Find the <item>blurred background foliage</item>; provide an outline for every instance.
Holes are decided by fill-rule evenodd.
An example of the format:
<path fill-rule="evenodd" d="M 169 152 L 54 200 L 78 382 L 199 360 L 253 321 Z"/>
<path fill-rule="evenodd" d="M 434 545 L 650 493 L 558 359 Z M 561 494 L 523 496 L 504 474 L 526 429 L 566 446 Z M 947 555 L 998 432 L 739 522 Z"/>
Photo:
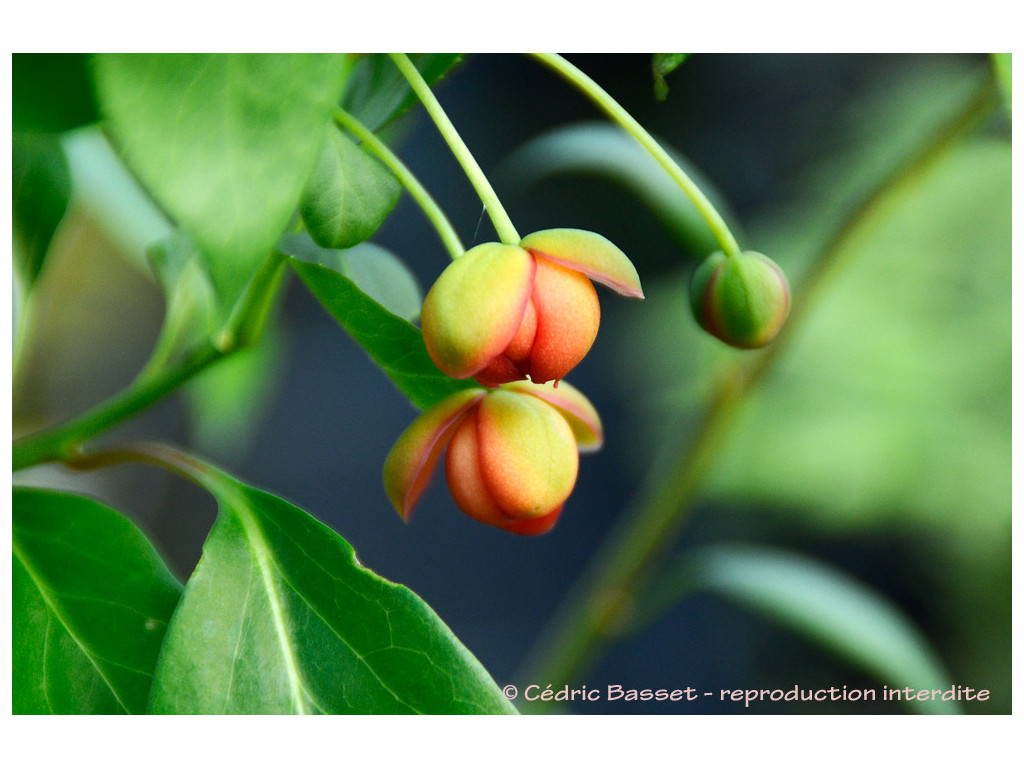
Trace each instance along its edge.
<path fill-rule="evenodd" d="M 679 548 L 684 553 L 711 544 L 765 544 L 816 558 L 886 595 L 924 631 L 956 684 L 992 690 L 990 701 L 966 705 L 968 713 L 1010 712 L 1011 193 L 1009 116 L 1004 109 L 882 204 L 838 257 L 812 297 L 800 295 L 800 282 L 829 235 L 860 198 L 931 134 L 991 72 L 985 55 L 692 55 L 665 78 L 667 99 L 657 100 L 649 55 L 569 56 L 707 180 L 712 199 L 723 200 L 742 246 L 771 255 L 790 273 L 796 302 L 812 301 L 769 374 L 745 401 L 708 477 Z M 430 489 L 408 527 L 390 510 L 379 479 L 383 456 L 415 412 L 295 279 L 287 287 L 272 329 L 255 349 L 211 370 L 170 400 L 118 428 L 111 437 L 142 436 L 180 443 L 313 513 L 352 543 L 365 565 L 421 594 L 502 684 L 511 681 L 553 612 L 650 468 L 694 429 L 727 368 L 741 355 L 699 332 L 688 311 L 686 283 L 707 238 L 681 211 L 650 209 L 661 177 L 630 158 L 620 141 L 595 132 L 593 107 L 537 64 L 517 55 L 470 56 L 437 89 L 444 106 L 495 185 L 521 233 L 559 225 L 594 229 L 631 255 L 644 282 L 646 302 L 625 302 L 602 291 L 603 334 L 571 380 L 594 400 L 607 426 L 607 448 L 582 462 L 579 485 L 555 531 L 538 539 L 513 538 L 459 516 L 441 484 Z M 73 195 L 28 305 L 16 290 L 15 434 L 74 415 L 125 386 L 144 363 L 159 331 L 164 298 L 145 261 L 147 248 L 170 231 L 167 222 L 119 165 L 94 127 L 62 135 Z M 610 648 L 580 683 L 644 688 L 881 687 L 877 681 L 828 651 L 729 600 L 700 592 Z M 181 579 L 192 571 L 215 511 L 203 493 L 154 469 L 123 467 L 82 475 L 42 466 L 16 479 L 91 492 L 127 512 L 152 536 Z M 389 129 L 394 146 L 447 212 L 467 245 L 493 238 L 473 192 L 431 125 L 415 108 Z M 406 195 L 373 241 L 395 252 L 427 287 L 448 261 L 438 239 Z M 900 712 L 894 704 L 761 705 L 700 700 L 685 712 Z M 575 712 L 679 712 L 662 704 L 586 703 Z M 70 124 L 89 119 L 89 99 L 72 99 Z M 31 115 L 43 129 L 63 129 L 59 117 Z"/>

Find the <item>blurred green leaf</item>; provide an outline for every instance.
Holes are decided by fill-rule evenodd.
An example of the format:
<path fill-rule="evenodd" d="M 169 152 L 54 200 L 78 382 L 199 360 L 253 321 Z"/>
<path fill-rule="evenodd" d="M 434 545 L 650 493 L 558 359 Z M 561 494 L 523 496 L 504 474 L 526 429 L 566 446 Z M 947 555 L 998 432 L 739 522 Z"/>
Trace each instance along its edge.
<path fill-rule="evenodd" d="M 219 500 L 220 514 L 170 627 L 156 675 L 151 711 L 158 713 L 255 713 L 396 714 L 515 713 L 485 670 L 426 604 L 404 586 L 388 582 L 360 565 L 349 543 L 306 513 L 276 497 L 217 473 L 209 486 Z"/>
<path fill-rule="evenodd" d="M 800 555 L 762 547 L 735 545 L 709 546 L 682 556 L 668 583 L 685 592 L 711 590 L 822 645 L 855 666 L 872 675 L 892 689 L 949 690 L 953 683 L 939 658 L 917 627 L 887 598 L 832 567 Z M 957 714 L 960 710 L 955 701 L 919 700 L 905 701 L 906 707 L 928 714 Z"/>
<path fill-rule="evenodd" d="M 682 53 L 659 53 L 652 56 L 652 67 L 654 79 L 654 86 L 656 98 L 663 101 L 668 97 L 668 87 L 665 77 L 673 71 L 686 60 L 690 54 Z"/>
<path fill-rule="evenodd" d="M 991 53 L 991 57 L 994 71 L 1004 95 L 1007 107 L 1007 114 L 1012 116 L 1012 53 Z"/>
<path fill-rule="evenodd" d="M 153 195 L 198 245 L 212 277 L 223 320 L 267 258 L 293 214 L 305 182 L 321 151 L 331 116 L 345 80 L 349 59 L 343 54 L 101 54 L 94 61 L 101 109 L 128 162 Z"/>
<path fill-rule="evenodd" d="M 463 388 L 477 385 L 473 379 L 458 380 L 450 378 L 437 369 L 427 352 L 419 329 L 406 319 L 390 311 L 360 288 L 361 284 L 383 297 L 384 290 L 391 294 L 407 277 L 399 276 L 406 268 L 394 259 L 384 259 L 366 243 L 353 251 L 362 250 L 363 257 L 353 262 L 348 256 L 353 252 L 323 252 L 307 239 L 303 248 L 302 240 L 290 237 L 282 240 L 283 251 L 292 256 L 291 265 L 308 288 L 345 331 L 360 345 L 396 386 L 417 408 L 424 409 Z M 411 292 L 404 297 L 386 299 L 397 309 L 413 310 L 418 314 L 420 303 L 413 304 Z M 352 262 L 359 265 L 354 271 L 351 267 Z"/>
<path fill-rule="evenodd" d="M 792 278 L 794 306 L 813 299 L 815 305 L 785 341 L 787 348 L 739 412 L 709 483 L 708 496 L 736 507 L 741 500 L 823 531 L 841 532 L 894 523 L 943 533 L 983 557 L 989 545 L 1003 546 L 1009 517 L 1010 395 L 1010 146 L 1000 139 L 973 142 L 947 156 L 898 194 L 866 224 L 813 296 L 802 296 L 800 277 L 834 231 L 863 198 L 970 101 L 988 74 L 957 61 L 947 67 L 926 61 L 899 74 L 879 92 L 855 101 L 825 129 L 836 141 L 790 185 L 791 196 L 781 196 L 751 225 L 748 243 L 779 261 Z M 686 303 L 690 270 L 680 269 L 678 275 L 662 281 L 646 280 L 644 310 L 613 339 L 621 362 L 611 374 L 635 406 L 642 427 L 625 453 L 638 473 L 651 462 L 651 450 L 686 434 L 743 353 L 729 349 L 699 330 Z"/>
<path fill-rule="evenodd" d="M 71 180 L 67 161 L 58 137 L 49 135 L 23 135 L 15 134 L 13 138 L 12 165 L 12 207 L 14 243 L 14 265 L 22 285 L 28 290 L 39 275 L 52 239 L 68 208 L 71 191 Z"/>
<path fill-rule="evenodd" d="M 404 112 L 416 102 L 416 97 L 405 79 L 387 54 L 369 54 L 360 58 L 354 65 L 346 87 L 343 102 L 345 109 L 371 130 L 376 130 Z M 464 54 L 429 53 L 407 54 L 429 84 L 437 82 L 462 60 Z"/>
<path fill-rule="evenodd" d="M 142 533 L 122 515 L 93 500 L 65 493 L 17 487 L 13 491 L 12 517 L 14 546 L 12 625 L 13 665 L 13 711 L 17 714 L 64 714 L 143 713 L 145 709 L 156 662 L 167 625 L 182 590 Z"/>
<path fill-rule="evenodd" d="M 748 234 L 760 250 L 774 257 L 796 278 L 809 259 L 815 258 L 835 231 L 857 210 L 861 203 L 912 157 L 980 91 L 991 76 L 989 71 L 974 60 L 910 58 L 905 68 L 892 72 L 884 87 L 877 87 L 858 97 L 841 101 L 840 110 L 813 135 L 817 148 L 809 162 L 795 175 L 782 194 L 765 201 L 765 210 L 748 223 Z"/>
<path fill-rule="evenodd" d="M 11 85 L 13 130 L 15 134 L 29 132 L 57 133 L 95 122 L 99 119 L 91 82 L 86 53 L 13 53 L 11 61 Z"/>
<path fill-rule="evenodd" d="M 275 324 L 271 324 L 255 344 L 234 352 L 201 373 L 186 385 L 183 391 L 189 416 L 190 442 L 200 454 L 217 461 L 236 463 L 243 459 L 251 446 L 260 424 L 260 418 L 271 405 L 281 378 L 285 340 Z"/>
<path fill-rule="evenodd" d="M 75 204 L 85 210 L 109 235 L 124 257 L 133 261 L 142 269 L 150 267 L 145 258 L 146 251 L 157 241 L 170 236 L 175 228 L 124 164 L 99 126 L 92 126 L 63 135 L 62 141 L 70 167 Z"/>
<path fill-rule="evenodd" d="M 146 253 L 151 267 L 166 296 L 165 319 L 157 347 L 152 356 L 152 364 L 161 366 L 188 352 L 211 337 L 216 329 L 216 301 L 210 279 L 198 250 L 188 236 L 179 230 L 153 244 Z"/>
<path fill-rule="evenodd" d="M 1009 145 L 1000 141 L 978 141 L 956 150 L 889 203 L 849 246 L 813 312 L 792 334 L 785 356 L 744 405 L 709 489 L 713 498 L 759 500 L 804 511 L 806 521 L 841 529 L 888 520 L 944 528 L 964 542 L 1002 541 L 1010 517 L 1011 289 L 1011 170 Z"/>
<path fill-rule="evenodd" d="M 998 119 L 888 198 L 863 225 L 810 295 L 800 279 L 835 231 L 868 194 L 931 141 L 949 121 L 977 99 L 991 73 L 974 58 L 906 60 L 907 67 L 860 97 L 847 99 L 812 138 L 818 155 L 750 222 L 748 243 L 779 260 L 793 278 L 794 304 L 809 310 L 790 331 L 771 369 L 731 421 L 713 470 L 707 474 L 705 507 L 720 524 L 785 536 L 880 537 L 906 545 L 906 579 L 926 579 L 935 588 L 923 594 L 948 631 L 941 649 L 959 681 L 993 689 L 988 711 L 1008 711 L 1010 692 L 997 681 L 1008 679 L 1010 655 L 1008 564 L 1011 556 L 1011 151 Z M 668 280 L 645 280 L 645 309 L 613 338 L 618 362 L 611 373 L 622 396 L 634 404 L 637 429 L 623 438 L 624 471 L 645 472 L 697 429 L 709 403 L 747 353 L 731 350 L 698 330 L 686 302 L 690 269 Z"/>
<path fill-rule="evenodd" d="M 556 128 L 526 142 L 503 161 L 497 173 L 510 194 L 523 195 L 532 186 L 547 178 L 561 174 L 583 174 L 599 176 L 620 184 L 644 203 L 679 246 L 695 257 L 702 257 L 719 249 L 718 241 L 692 202 L 653 157 L 630 136 L 617 127 L 606 123 L 587 122 Z M 711 183 L 683 157 L 660 142 L 713 203 L 739 237 L 739 229 L 724 200 Z"/>
<path fill-rule="evenodd" d="M 273 323 L 259 322 L 260 331 L 248 345 L 241 347 L 200 373 L 186 384 L 183 391 L 188 412 L 191 443 L 201 454 L 223 461 L 236 461 L 243 457 L 258 424 L 259 417 L 268 404 L 278 378 L 282 338 Z M 215 299 L 210 280 L 198 251 L 188 236 L 179 230 L 153 245 L 147 252 L 151 268 L 167 295 L 165 318 L 160 337 L 148 363 L 154 371 L 163 370 L 211 339 L 216 329 Z"/>
<path fill-rule="evenodd" d="M 318 164 L 306 184 L 301 201 L 302 219 L 314 241 L 323 248 L 349 248 L 363 242 L 373 235 L 397 203 L 402 191 L 401 184 L 377 159 L 359 147 L 337 128 L 331 130 Z"/>
<path fill-rule="evenodd" d="M 415 277 L 409 268 L 396 256 L 385 248 L 369 243 L 361 244 L 353 248 L 343 250 L 322 248 L 312 242 L 308 235 L 301 233 L 282 237 L 278 245 L 282 253 L 301 261 L 325 267 L 343 275 L 352 281 L 362 292 L 389 312 L 411 322 L 418 318 L 422 304 L 423 296 Z"/>

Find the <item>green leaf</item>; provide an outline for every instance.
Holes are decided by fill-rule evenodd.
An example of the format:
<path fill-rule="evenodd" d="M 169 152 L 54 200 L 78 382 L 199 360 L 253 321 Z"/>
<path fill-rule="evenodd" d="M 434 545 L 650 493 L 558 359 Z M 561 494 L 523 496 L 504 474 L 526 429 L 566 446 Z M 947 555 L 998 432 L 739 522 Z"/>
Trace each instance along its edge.
<path fill-rule="evenodd" d="M 806 557 L 765 547 L 725 545 L 708 547 L 685 555 L 680 561 L 676 575 L 666 580 L 686 589 L 713 591 L 773 620 L 823 646 L 855 666 L 877 677 L 892 689 L 949 690 L 952 684 L 946 669 L 919 629 L 887 598 L 840 571 Z M 960 708 L 952 701 L 908 700 L 906 706 L 928 714 L 957 714 Z"/>
<path fill-rule="evenodd" d="M 1011 385 L 1012 381 L 1011 280 L 1011 147 L 1000 141 L 980 141 L 958 148 L 883 207 L 847 251 L 811 317 L 793 331 L 786 354 L 742 408 L 709 487 L 711 497 L 732 502 L 768 497 L 819 530 L 845 531 L 872 525 L 913 525 L 934 532 L 941 528 L 947 541 L 981 550 L 1005 547 L 1011 514 Z"/>
<path fill-rule="evenodd" d="M 707 481 L 707 497 L 761 519 L 767 514 L 830 536 L 892 527 L 928 533 L 945 552 L 970 550 L 979 567 L 1009 553 L 1011 469 L 1011 146 L 1002 137 L 974 138 L 951 150 L 874 212 L 813 294 L 801 289 L 801 276 L 847 215 L 972 99 L 982 73 L 957 63 L 939 67 L 929 58 L 836 116 L 837 147 L 829 148 L 792 186 L 800 192 L 752 220 L 745 240 L 779 261 L 792 278 L 794 304 L 808 311 L 787 333 L 784 351 L 739 408 Z M 727 373 L 748 353 L 731 350 L 698 329 L 686 300 L 691 274 L 683 269 L 669 279 L 645 281 L 644 311 L 621 328 L 608 327 L 619 363 L 609 374 L 646 428 L 622 438 L 633 443 L 625 454 L 639 472 L 651 461 L 652 446 L 670 445 L 695 427 Z M 629 399 L 637 378 L 645 382 L 645 397 Z"/>
<path fill-rule="evenodd" d="M 1012 116 L 1012 53 L 992 53 L 990 56 L 995 75 L 1002 90 L 1006 103 L 1008 115 Z"/>
<path fill-rule="evenodd" d="M 405 79 L 387 54 L 371 54 L 362 58 L 353 66 L 344 97 L 345 109 L 371 130 L 376 130 L 404 112 L 416 102 L 416 97 Z M 430 85 L 437 82 L 462 60 L 464 54 L 423 53 L 407 55 Z"/>
<path fill-rule="evenodd" d="M 531 187 L 547 178 L 561 174 L 582 174 L 599 176 L 620 184 L 649 208 L 671 237 L 694 257 L 702 257 L 719 249 L 718 241 L 692 202 L 653 157 L 630 136 L 617 127 L 606 123 L 584 122 L 553 129 L 523 144 L 504 161 L 498 171 L 509 194 L 523 195 Z M 709 198 L 739 237 L 739 229 L 724 200 L 711 183 L 685 159 L 662 143 L 677 162 Z"/>
<path fill-rule="evenodd" d="M 61 714 L 144 713 L 156 663 L 167 625 L 182 591 L 144 535 L 126 518 L 102 504 L 80 496 L 44 490 L 16 487 L 13 491 L 12 521 L 13 525 L 13 709 L 14 713 Z"/>
<path fill-rule="evenodd" d="M 301 214 L 307 229 L 315 242 L 325 248 L 349 248 L 363 242 L 373 235 L 397 203 L 402 191 L 401 184 L 383 164 L 352 141 L 340 130 L 332 129 L 318 163 L 307 183 L 301 199 Z"/>
<path fill-rule="evenodd" d="M 13 129 L 15 133 L 30 132 L 57 133 L 91 123 L 96 122 L 99 118 L 89 74 L 87 56 L 80 53 L 14 53 L 11 60 L 12 110 Z"/>
<path fill-rule="evenodd" d="M 12 164 L 12 195 L 14 250 L 14 262 L 20 282 L 26 289 L 30 288 L 40 273 L 52 239 L 67 210 L 71 192 L 71 181 L 67 160 L 58 138 L 51 135 L 15 135 L 13 139 Z"/>
<path fill-rule="evenodd" d="M 371 243 L 364 243 L 350 249 L 343 250 L 322 248 L 313 243 L 306 233 L 283 236 L 277 245 L 281 252 L 300 261 L 319 265 L 340 273 L 356 284 L 359 289 L 389 312 L 411 322 L 418 318 L 424 299 L 415 276 L 405 264 L 389 250 Z"/>
<path fill-rule="evenodd" d="M 171 625 L 156 674 L 151 710 L 156 713 L 394 713 L 515 713 L 488 674 L 429 607 L 405 587 L 386 581 L 359 564 L 349 543 L 306 513 L 281 499 L 217 473 L 208 483 L 220 503 L 220 513 Z"/>
<path fill-rule="evenodd" d="M 449 378 L 436 367 L 426 350 L 420 330 L 410 322 L 387 309 L 360 288 L 353 278 L 346 275 L 347 266 L 336 263 L 332 265 L 305 260 L 308 256 L 290 259 L 292 266 L 308 288 L 345 331 L 362 347 L 402 393 L 418 408 L 424 409 L 463 388 L 479 385 L 472 379 L 458 380 Z M 388 282 L 376 279 L 377 286 L 388 287 Z M 371 274 L 387 275 L 376 266 Z M 296 255 L 300 250 L 292 247 L 289 252 Z M 369 286 L 364 272 L 362 284 Z M 412 308 L 404 299 L 402 304 Z"/>
<path fill-rule="evenodd" d="M 198 245 L 214 281 L 223 320 L 270 253 L 297 206 L 303 186 L 320 153 L 347 71 L 349 58 L 341 54 L 101 54 L 93 62 L 102 111 L 129 164 L 158 201 Z"/>
<path fill-rule="evenodd" d="M 210 279 L 197 248 L 188 236 L 179 230 L 155 243 L 146 252 L 152 270 L 163 289 L 166 297 L 165 319 L 158 345 L 152 356 L 155 365 L 162 365 L 189 351 L 210 338 L 216 328 L 216 301 Z"/>
<path fill-rule="evenodd" d="M 69 162 L 76 204 L 103 229 L 124 257 L 131 260 L 140 268 L 146 268 L 145 255 L 153 243 L 169 236 L 174 230 L 174 226 L 126 166 L 112 146 L 107 136 L 99 126 L 91 126 L 62 136 L 62 143 Z"/>
<path fill-rule="evenodd" d="M 285 340 L 274 324 L 270 325 L 254 344 L 238 350 L 205 370 L 185 385 L 183 392 L 189 417 L 190 442 L 200 454 L 222 462 L 239 463 L 248 452 L 258 431 L 261 417 L 268 411 L 278 390 L 283 371 L 282 350 Z"/>
<path fill-rule="evenodd" d="M 668 93 L 668 87 L 665 77 L 673 71 L 686 60 L 690 54 L 682 53 L 659 53 L 652 56 L 652 68 L 654 79 L 655 95 L 658 100 L 666 100 Z"/>

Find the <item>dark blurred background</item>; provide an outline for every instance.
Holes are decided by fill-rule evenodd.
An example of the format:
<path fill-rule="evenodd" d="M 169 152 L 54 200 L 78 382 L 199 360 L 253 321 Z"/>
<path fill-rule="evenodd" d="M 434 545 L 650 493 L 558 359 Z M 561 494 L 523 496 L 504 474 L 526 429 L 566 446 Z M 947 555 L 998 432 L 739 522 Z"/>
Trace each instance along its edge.
<path fill-rule="evenodd" d="M 775 368 L 740 413 L 677 548 L 735 541 L 771 545 L 812 556 L 865 582 L 898 604 L 931 640 L 957 684 L 992 690 L 992 700 L 967 706 L 969 713 L 1010 712 L 1010 122 L 1001 112 L 908 189 L 845 253 Z M 668 442 L 686 436 L 706 404 L 715 373 L 741 355 L 696 331 L 686 303 L 686 280 L 698 257 L 642 203 L 640 194 L 606 173 L 565 173 L 514 185 L 503 160 L 546 131 L 601 117 L 579 93 L 536 62 L 518 55 L 469 56 L 436 88 L 443 105 L 496 187 L 520 234 L 562 225 L 600 231 L 632 256 L 649 299 L 633 303 L 600 288 L 603 317 L 598 343 L 569 379 L 593 400 L 606 424 L 606 448 L 582 458 L 579 481 L 557 527 L 545 537 L 519 538 L 480 525 L 459 514 L 439 477 L 406 526 L 389 506 L 379 478 L 384 455 L 416 412 L 295 278 L 287 287 L 274 332 L 237 370 L 203 380 L 115 432 L 188 445 L 242 479 L 280 495 L 324 521 L 353 544 L 363 564 L 422 595 L 500 683 L 511 682 L 550 617 Z M 982 55 L 694 55 L 668 77 L 668 100 L 654 98 L 650 55 L 569 55 L 650 130 L 694 164 L 730 208 L 742 246 L 767 253 L 787 269 L 796 287 L 823 240 L 854 200 L 955 110 L 990 67 Z M 129 235 L 115 230 L 108 210 L 82 190 L 62 228 L 42 286 L 38 333 L 15 384 L 15 428 L 22 430 L 75 414 L 124 386 L 144 362 L 162 318 L 162 299 Z M 614 645 L 580 683 L 645 688 L 881 687 L 881 683 L 763 617 L 714 596 L 701 594 L 678 605 L 642 633 Z M 79 476 L 56 468 L 38 468 L 15 479 L 85 489 L 126 512 L 150 533 L 182 579 L 188 578 L 216 512 L 205 493 L 156 469 L 124 467 Z M 477 197 L 431 123 L 415 108 L 400 124 L 394 146 L 448 214 L 466 245 L 495 238 Z M 373 241 L 394 251 L 428 287 L 448 261 L 438 237 L 405 195 Z M 893 703 L 767 706 L 700 701 L 686 705 L 588 703 L 573 710 L 586 713 L 901 712 Z"/>

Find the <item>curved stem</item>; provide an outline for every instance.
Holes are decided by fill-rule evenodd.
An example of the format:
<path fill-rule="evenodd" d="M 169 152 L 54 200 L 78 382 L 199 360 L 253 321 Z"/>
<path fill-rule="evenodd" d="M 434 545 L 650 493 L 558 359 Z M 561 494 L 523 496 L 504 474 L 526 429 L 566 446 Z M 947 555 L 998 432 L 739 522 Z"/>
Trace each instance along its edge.
<path fill-rule="evenodd" d="M 74 455 L 76 447 L 97 433 L 138 412 L 173 390 L 228 353 L 210 344 L 205 344 L 184 359 L 179 365 L 136 381 L 128 389 L 80 416 L 53 428 L 25 436 L 14 441 L 12 455 L 13 470 L 17 471 L 40 463 L 66 460 Z"/>
<path fill-rule="evenodd" d="M 276 250 L 271 252 L 251 279 L 241 299 L 237 302 L 230 315 L 226 326 L 213 340 L 217 347 L 225 354 L 250 346 L 260 337 L 269 318 L 286 272 L 287 257 Z"/>
<path fill-rule="evenodd" d="M 529 55 L 540 61 L 577 87 L 603 111 L 638 141 L 672 177 L 690 199 L 707 223 L 727 256 L 737 256 L 740 252 L 740 247 L 724 220 L 700 189 L 651 135 L 595 81 L 562 57 L 556 54 L 533 53 Z"/>
<path fill-rule="evenodd" d="M 126 463 L 140 463 L 149 464 L 172 472 L 206 489 L 215 479 L 211 468 L 195 457 L 170 445 L 154 442 L 140 441 L 128 443 L 108 449 L 86 452 L 76 449 L 72 450 L 61 462 L 66 466 L 75 470 L 86 471 Z"/>
<path fill-rule="evenodd" d="M 176 342 L 168 327 L 172 320 L 166 317 L 164 329 L 146 365 L 125 390 L 83 414 L 62 424 L 24 436 L 14 441 L 12 455 L 13 470 L 17 471 L 41 463 L 66 460 L 77 452 L 83 443 L 102 431 L 135 414 L 171 392 L 217 361 L 253 343 L 260 335 L 270 313 L 285 271 L 285 256 L 275 252 L 270 254 L 256 273 L 222 329 L 212 338 L 191 349 L 174 365 L 168 365 Z"/>
<path fill-rule="evenodd" d="M 502 242 L 508 244 L 519 244 L 520 238 L 509 217 L 485 175 L 461 138 L 427 83 L 418 70 L 404 53 L 393 53 L 389 55 L 398 67 L 424 106 L 476 190 Z"/>
<path fill-rule="evenodd" d="M 659 562 L 679 537 L 700 487 L 729 430 L 736 408 L 779 358 L 795 328 L 807 314 L 828 275 L 834 270 L 846 247 L 870 221 L 883 202 L 926 169 L 972 129 L 999 103 L 991 80 L 914 155 L 896 169 L 853 208 L 825 244 L 799 289 L 803 300 L 796 304 L 782 335 L 754 359 L 745 357 L 724 377 L 696 433 L 676 447 L 664 471 L 653 471 L 643 489 L 626 511 L 564 603 L 526 666 L 521 680 L 559 686 L 572 683 L 602 647 L 628 628 L 636 599 Z"/>
<path fill-rule="evenodd" d="M 238 496 L 228 476 L 220 470 L 183 450 L 167 444 L 149 441 L 134 441 L 120 445 L 88 452 L 75 448 L 62 460 L 63 464 L 73 470 L 88 471 L 126 463 L 138 463 L 150 465 L 169 471 L 209 492 L 220 503 Z"/>
<path fill-rule="evenodd" d="M 341 127 L 348 130 L 362 141 L 394 175 L 417 203 L 438 233 L 443 244 L 453 260 L 466 250 L 445 213 L 398 156 L 371 131 L 352 115 L 340 108 L 335 111 L 335 122 Z"/>

